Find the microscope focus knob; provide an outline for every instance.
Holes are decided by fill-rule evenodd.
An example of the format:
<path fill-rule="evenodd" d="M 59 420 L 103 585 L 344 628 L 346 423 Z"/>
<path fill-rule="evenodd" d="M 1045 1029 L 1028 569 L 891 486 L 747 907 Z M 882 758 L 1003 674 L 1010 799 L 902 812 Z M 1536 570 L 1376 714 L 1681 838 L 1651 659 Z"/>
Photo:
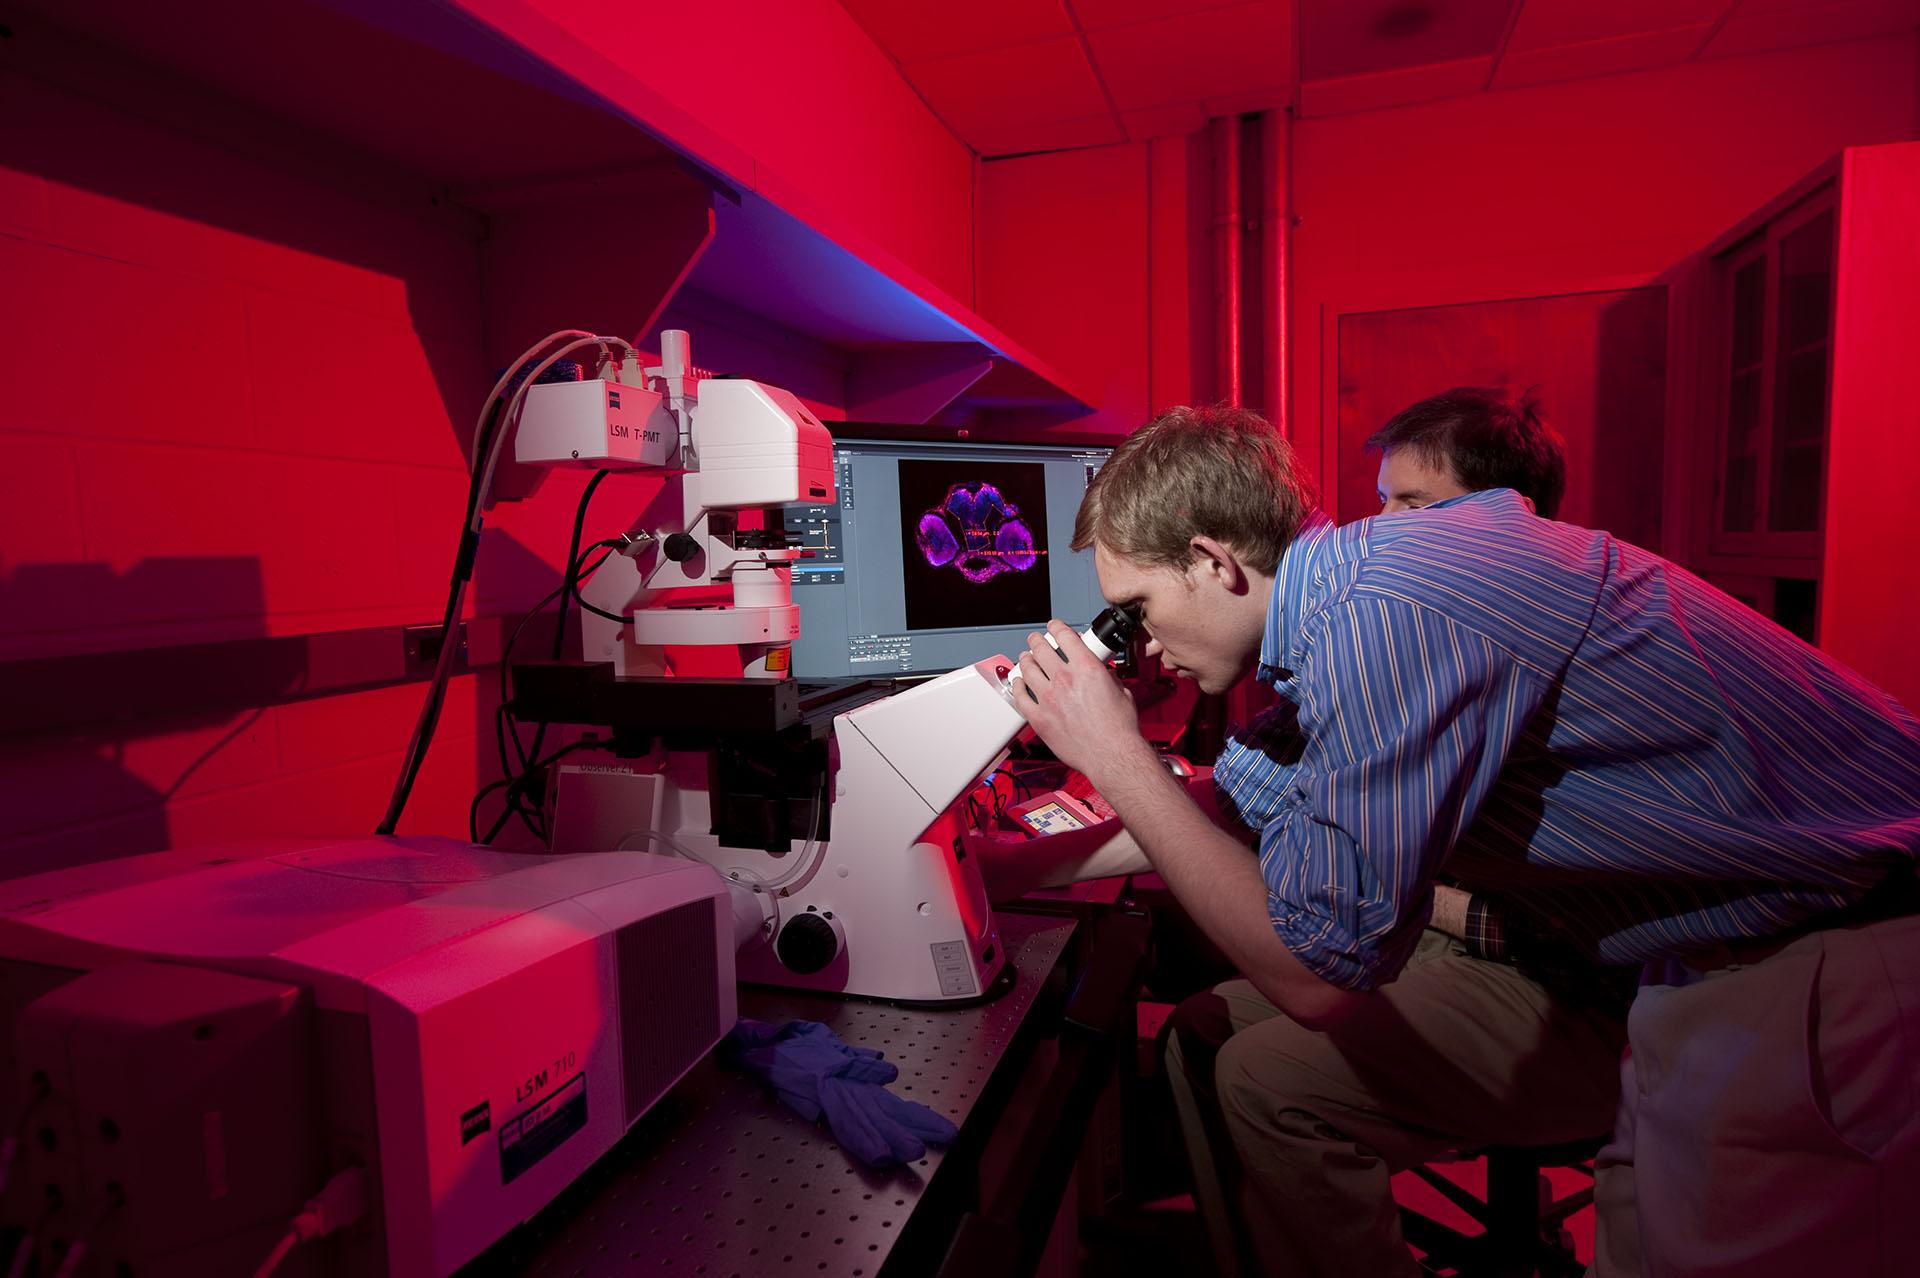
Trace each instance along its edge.
<path fill-rule="evenodd" d="M 672 533 L 663 542 L 663 552 L 668 559 L 677 563 L 682 563 L 694 557 L 699 551 L 700 545 L 697 539 L 687 533 Z"/>
<path fill-rule="evenodd" d="M 775 944 L 775 951 L 782 964 L 797 974 L 810 974 L 827 966 L 838 953 L 838 940 L 832 925 L 818 914 L 809 912 L 794 916 L 782 928 Z"/>

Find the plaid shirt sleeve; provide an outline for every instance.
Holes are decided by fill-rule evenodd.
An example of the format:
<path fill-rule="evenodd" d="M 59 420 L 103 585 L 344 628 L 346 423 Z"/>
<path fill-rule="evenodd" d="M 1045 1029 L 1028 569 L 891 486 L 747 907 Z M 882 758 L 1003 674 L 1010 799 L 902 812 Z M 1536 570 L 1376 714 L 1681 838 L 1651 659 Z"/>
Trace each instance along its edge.
<path fill-rule="evenodd" d="M 1510 963 L 1514 959 L 1510 947 L 1509 923 L 1506 915 L 1496 901 L 1477 893 L 1470 896 L 1466 912 L 1463 942 L 1470 957 L 1497 962 Z"/>

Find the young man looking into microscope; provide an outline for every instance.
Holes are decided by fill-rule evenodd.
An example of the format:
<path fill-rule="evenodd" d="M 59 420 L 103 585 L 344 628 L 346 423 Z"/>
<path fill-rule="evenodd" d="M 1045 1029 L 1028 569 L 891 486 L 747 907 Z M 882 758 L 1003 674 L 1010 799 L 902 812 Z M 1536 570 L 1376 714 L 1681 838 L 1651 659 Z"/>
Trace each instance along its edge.
<path fill-rule="evenodd" d="M 1541 1098 L 1598 1081 L 1531 1078 L 1523 1043 L 1478 1050 L 1489 1030 L 1472 1008 L 1430 998 L 1419 1009 L 1441 1023 L 1418 1037 L 1444 1098 L 1283 1093 L 1297 1073 L 1272 1068 L 1312 1033 L 1367 1069 L 1367 1043 L 1393 1037 L 1440 871 L 1499 896 L 1533 928 L 1614 967 L 1667 961 L 1669 971 L 1640 989 L 1616 1135 L 1599 1160 L 1599 1272 L 1638 1273 L 1643 1254 L 1678 1268 L 1780 1273 L 1897 1251 L 1875 1202 L 1920 1178 L 1920 1125 L 1900 1100 L 1915 1068 L 1898 1046 L 1920 1030 L 1920 936 L 1911 866 L 1920 841 L 1920 724 L 1884 694 L 1664 560 L 1605 535 L 1543 520 L 1506 488 L 1449 499 L 1418 515 L 1333 528 L 1317 513 L 1279 432 L 1254 414 L 1223 409 L 1170 411 L 1127 439 L 1088 490 L 1074 544 L 1093 549 L 1105 596 L 1138 609 L 1162 664 L 1218 692 L 1255 668 L 1299 714 L 1260 782 L 1218 777 L 1221 805 L 1255 832 L 1256 852 L 1193 802 L 1141 737 L 1126 694 L 1059 621 L 1019 659 L 1032 698 L 1017 702 L 1041 738 L 1108 797 L 1140 851 L 1247 982 L 1237 1029 L 1190 1081 L 1210 1096 L 1240 1164 L 1239 1215 L 1263 1272 L 1418 1272 L 1399 1239 L 1390 1172 L 1468 1139 L 1542 1140 Z M 1766 1046 L 1731 1060 L 1711 1046 L 1730 1034 Z M 1784 1066 L 1813 1049 L 1824 1091 Z M 1750 1155 L 1758 1132 L 1771 1156 Z"/>

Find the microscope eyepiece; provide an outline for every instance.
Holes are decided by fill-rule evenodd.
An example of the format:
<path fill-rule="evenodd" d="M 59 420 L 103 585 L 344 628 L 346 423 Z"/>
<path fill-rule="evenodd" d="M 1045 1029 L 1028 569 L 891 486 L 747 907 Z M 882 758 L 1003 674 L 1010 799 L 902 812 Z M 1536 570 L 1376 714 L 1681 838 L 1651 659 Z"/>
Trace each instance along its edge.
<path fill-rule="evenodd" d="M 1137 635 L 1142 625 L 1139 609 L 1131 607 L 1110 606 L 1097 615 L 1089 627 L 1080 633 L 1080 637 L 1099 662 L 1111 662 L 1122 655 Z M 1015 666 L 1007 669 L 1004 679 L 1010 697 L 1012 686 L 1023 679 L 1019 669 Z M 1066 655 L 1049 633 L 1045 638 L 1064 659 Z M 1031 689 L 1027 689 L 1028 698 L 1038 701 Z"/>
<path fill-rule="evenodd" d="M 1132 643 L 1139 631 L 1141 622 L 1138 610 L 1132 607 L 1110 606 L 1097 615 L 1089 628 L 1090 634 L 1107 648 L 1106 660 L 1119 655 Z"/>

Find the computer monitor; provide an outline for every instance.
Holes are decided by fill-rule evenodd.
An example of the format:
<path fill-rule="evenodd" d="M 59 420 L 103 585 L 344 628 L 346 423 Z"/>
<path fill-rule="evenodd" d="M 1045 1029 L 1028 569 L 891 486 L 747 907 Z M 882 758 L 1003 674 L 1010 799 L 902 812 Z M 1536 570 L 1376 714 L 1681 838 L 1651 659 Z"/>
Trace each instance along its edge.
<path fill-rule="evenodd" d="M 1088 485 L 1112 449 L 1091 446 L 841 439 L 835 445 L 837 503 L 784 507 L 784 527 L 814 553 L 793 566 L 793 598 L 801 608 L 801 635 L 792 647 L 793 673 L 798 678 L 893 677 L 940 673 L 998 653 L 1018 656 L 1029 634 L 1054 616 L 1084 627 L 1104 606 L 1090 552 L 1071 551 L 1073 522 Z"/>

